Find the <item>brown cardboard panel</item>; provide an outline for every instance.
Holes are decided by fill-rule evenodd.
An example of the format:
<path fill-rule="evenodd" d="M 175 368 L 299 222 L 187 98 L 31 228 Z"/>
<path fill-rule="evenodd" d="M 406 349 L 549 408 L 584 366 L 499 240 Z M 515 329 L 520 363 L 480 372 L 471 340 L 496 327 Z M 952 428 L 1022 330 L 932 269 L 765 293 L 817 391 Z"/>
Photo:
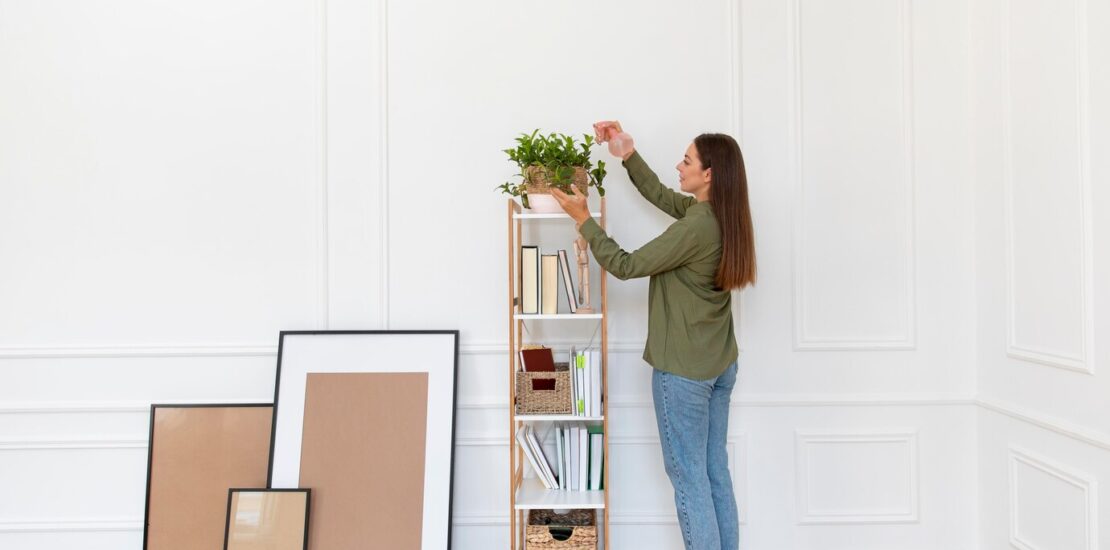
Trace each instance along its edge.
<path fill-rule="evenodd" d="M 307 377 L 300 468 L 300 487 L 312 489 L 309 549 L 348 550 L 374 548 L 421 549 L 428 386 L 428 373 L 309 373 Z"/>
<path fill-rule="evenodd" d="M 228 511 L 227 550 L 304 550 L 304 542 L 306 515 L 308 508 L 308 493 L 300 491 L 236 491 L 231 493 Z"/>
<path fill-rule="evenodd" d="M 223 547 L 228 491 L 232 487 L 266 487 L 273 406 L 225 406 L 181 407 L 157 406 L 154 410 L 150 472 L 147 550 L 210 550 Z"/>

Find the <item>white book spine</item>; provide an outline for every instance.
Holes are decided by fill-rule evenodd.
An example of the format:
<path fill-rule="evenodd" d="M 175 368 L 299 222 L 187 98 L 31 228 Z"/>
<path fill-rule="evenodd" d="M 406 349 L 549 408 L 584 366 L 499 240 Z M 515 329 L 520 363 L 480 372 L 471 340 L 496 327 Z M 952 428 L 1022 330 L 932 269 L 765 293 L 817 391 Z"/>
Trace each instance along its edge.
<path fill-rule="evenodd" d="M 566 480 L 565 461 L 564 440 L 563 431 L 557 423 L 554 427 L 555 428 L 556 442 L 556 450 L 558 477 L 558 489 L 566 489 Z"/>
<path fill-rule="evenodd" d="M 571 443 L 570 430 L 568 425 L 564 424 L 561 427 L 563 438 L 566 479 L 563 485 L 563 488 L 569 490 L 573 489 L 572 474 L 572 447 Z"/>
<path fill-rule="evenodd" d="M 587 490 L 587 474 L 586 470 L 588 467 L 588 433 L 585 424 L 580 422 L 579 437 L 579 457 L 580 467 L 579 471 L 580 475 L 578 480 L 579 484 L 579 490 L 583 491 Z"/>
<path fill-rule="evenodd" d="M 584 403 L 585 416 L 590 417 L 596 416 L 592 406 L 592 378 L 591 371 L 593 367 L 591 361 L 592 357 L 588 350 L 583 352 L 584 359 L 583 362 L 584 366 L 583 371 L 583 375 L 585 388 Z"/>
<path fill-rule="evenodd" d="M 578 385 L 579 394 L 577 400 L 575 412 L 580 416 L 585 416 L 586 387 L 584 371 L 585 359 L 585 351 L 579 351 L 577 360 L 576 377 Z"/>
<path fill-rule="evenodd" d="M 595 416 L 602 416 L 601 395 L 601 380 L 602 360 L 600 350 L 591 350 L 590 354 L 592 359 L 591 362 L 591 399 L 592 407 Z"/>
<path fill-rule="evenodd" d="M 572 347 L 569 353 L 568 367 L 569 371 L 569 377 L 571 386 L 570 390 L 571 396 L 571 415 L 578 415 L 577 406 L 577 401 L 579 396 L 576 362 L 577 353 L 574 347 Z"/>
<path fill-rule="evenodd" d="M 577 422 L 570 426 L 571 451 L 570 466 L 571 471 L 570 478 L 570 485 L 572 490 L 579 490 L 579 479 L 580 451 L 579 453 L 580 441 L 579 428 Z"/>

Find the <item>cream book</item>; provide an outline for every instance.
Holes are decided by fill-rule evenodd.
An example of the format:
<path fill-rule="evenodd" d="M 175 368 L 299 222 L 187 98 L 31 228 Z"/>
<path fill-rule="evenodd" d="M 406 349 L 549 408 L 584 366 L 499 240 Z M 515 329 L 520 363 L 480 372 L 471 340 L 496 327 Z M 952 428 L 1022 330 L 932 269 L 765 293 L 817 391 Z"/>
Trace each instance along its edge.
<path fill-rule="evenodd" d="M 554 254 L 546 255 L 541 255 L 541 314 L 554 314 L 558 313 L 558 296 L 559 274 L 558 256 Z"/>
<path fill-rule="evenodd" d="M 521 307 L 520 312 L 524 314 L 535 314 L 539 312 L 539 249 L 535 246 L 522 246 L 520 253 L 521 264 L 520 269 L 520 293 Z"/>

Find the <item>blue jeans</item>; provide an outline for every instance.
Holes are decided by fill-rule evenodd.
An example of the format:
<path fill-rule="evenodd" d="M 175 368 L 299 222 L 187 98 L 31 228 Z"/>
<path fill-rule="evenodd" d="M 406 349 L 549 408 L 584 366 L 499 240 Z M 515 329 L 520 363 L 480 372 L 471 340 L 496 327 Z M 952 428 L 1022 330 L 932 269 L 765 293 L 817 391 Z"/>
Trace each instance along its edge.
<path fill-rule="evenodd" d="M 735 384 L 738 366 L 734 361 L 720 376 L 707 380 L 695 380 L 654 369 L 652 381 L 654 404 L 666 472 L 673 486 L 678 520 L 686 550 L 737 550 L 739 537 L 738 514 L 728 463 L 726 444 L 730 397 Z"/>

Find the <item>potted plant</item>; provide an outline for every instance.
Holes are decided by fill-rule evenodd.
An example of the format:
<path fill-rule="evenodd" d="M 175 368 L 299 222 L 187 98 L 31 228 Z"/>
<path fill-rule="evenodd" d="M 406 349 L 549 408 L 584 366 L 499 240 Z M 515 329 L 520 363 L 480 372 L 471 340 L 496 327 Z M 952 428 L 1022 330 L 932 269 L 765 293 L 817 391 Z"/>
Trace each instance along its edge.
<path fill-rule="evenodd" d="M 599 160 L 595 169 L 590 159 L 590 148 L 594 145 L 593 136 L 583 134 L 584 141 L 580 142 L 568 135 L 553 133 L 543 137 L 536 128 L 531 134 L 522 133 L 516 140 L 517 144 L 515 148 L 503 150 L 520 169 L 521 183 L 507 182 L 497 187 L 507 194 L 520 197 L 523 206 L 535 212 L 563 212 L 558 203 L 550 194 L 549 188 L 556 187 L 570 195 L 572 184 L 584 195 L 588 195 L 588 186 L 595 186 L 600 196 L 604 196 L 603 180 L 606 174 L 604 161 Z"/>

